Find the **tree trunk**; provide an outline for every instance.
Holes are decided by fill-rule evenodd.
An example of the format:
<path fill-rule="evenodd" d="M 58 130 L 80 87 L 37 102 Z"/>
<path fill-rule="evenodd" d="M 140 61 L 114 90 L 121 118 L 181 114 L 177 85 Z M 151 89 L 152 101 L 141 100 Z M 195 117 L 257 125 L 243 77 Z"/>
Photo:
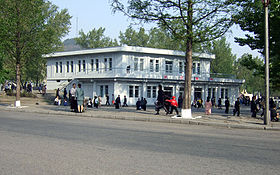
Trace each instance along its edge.
<path fill-rule="evenodd" d="M 192 40 L 193 42 L 192 29 L 193 31 L 192 22 L 193 14 L 192 3 L 193 5 L 192 0 L 188 0 L 188 22 L 186 28 L 187 26 L 187 34 L 186 51 L 185 57 L 186 61 L 185 74 L 184 96 L 182 112 L 182 117 L 185 118 L 192 118 L 191 111 L 191 94 L 192 90 L 191 86 L 192 70 Z"/>
<path fill-rule="evenodd" d="M 20 83 L 20 63 L 16 63 L 16 85 L 17 83 L 16 92 L 16 101 L 20 101 L 20 86 L 21 88 Z"/>

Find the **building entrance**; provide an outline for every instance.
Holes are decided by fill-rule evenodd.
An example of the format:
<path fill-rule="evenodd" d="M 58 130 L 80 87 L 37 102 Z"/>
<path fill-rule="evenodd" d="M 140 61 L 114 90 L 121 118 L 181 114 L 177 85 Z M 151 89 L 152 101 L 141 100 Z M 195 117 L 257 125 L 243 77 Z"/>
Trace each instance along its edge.
<path fill-rule="evenodd" d="M 199 100 L 197 99 L 201 99 L 202 95 L 202 88 L 195 88 L 194 91 L 194 99 Z"/>

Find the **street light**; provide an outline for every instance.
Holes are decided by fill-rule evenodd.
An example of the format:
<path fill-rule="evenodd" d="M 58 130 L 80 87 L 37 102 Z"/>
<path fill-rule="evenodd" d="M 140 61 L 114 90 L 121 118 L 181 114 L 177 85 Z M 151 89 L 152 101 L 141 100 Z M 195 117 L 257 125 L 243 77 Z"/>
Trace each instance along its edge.
<path fill-rule="evenodd" d="M 264 125 L 268 125 L 270 120 L 269 101 L 269 42 L 268 25 L 268 10 L 269 0 L 262 0 L 263 6 L 264 4 L 265 14 L 265 71 L 266 89 L 266 95 L 265 112 L 264 121 Z"/>

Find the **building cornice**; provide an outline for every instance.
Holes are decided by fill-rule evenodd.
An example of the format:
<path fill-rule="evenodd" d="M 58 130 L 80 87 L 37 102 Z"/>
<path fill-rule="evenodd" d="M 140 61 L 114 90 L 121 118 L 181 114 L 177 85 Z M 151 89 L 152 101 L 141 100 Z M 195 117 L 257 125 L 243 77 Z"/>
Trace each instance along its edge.
<path fill-rule="evenodd" d="M 59 57 L 72 56 L 85 55 L 94 54 L 107 53 L 124 52 L 131 53 L 135 53 L 152 54 L 161 55 L 178 56 L 183 57 L 185 56 L 185 52 L 174 50 L 161 49 L 153 48 L 142 47 L 132 46 L 120 46 L 116 47 L 100 48 L 81 50 L 73 51 L 57 52 L 45 55 L 43 56 L 47 58 Z M 211 59 L 215 59 L 215 55 L 211 54 L 203 53 L 193 53 L 193 57 L 198 58 Z"/>

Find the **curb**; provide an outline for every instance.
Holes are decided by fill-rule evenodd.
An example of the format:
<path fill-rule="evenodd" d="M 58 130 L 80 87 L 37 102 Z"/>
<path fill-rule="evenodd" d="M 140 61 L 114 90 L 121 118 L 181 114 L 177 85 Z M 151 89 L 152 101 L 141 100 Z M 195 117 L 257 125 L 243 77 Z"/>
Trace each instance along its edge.
<path fill-rule="evenodd" d="M 81 117 L 89 117 L 99 119 L 97 118 L 108 119 L 122 120 L 135 121 L 149 122 L 168 123 L 181 124 L 190 125 L 194 125 L 209 126 L 226 128 L 233 129 L 244 129 L 263 130 L 276 131 L 280 131 L 280 127 L 266 126 L 250 126 L 239 124 L 220 123 L 210 122 L 197 121 L 193 120 L 183 119 L 160 118 L 154 117 L 139 117 L 131 116 L 133 117 L 127 116 L 119 116 L 111 115 L 103 116 L 84 113 L 81 114 L 77 113 L 71 113 L 64 111 L 37 111 L 33 109 L 31 110 L 26 110 L 26 108 L 16 109 L 18 110 L 13 110 L 13 108 L 0 108 L 0 111 L 4 111 L 19 112 L 31 113 L 46 114 L 55 115 L 59 114 L 60 115 L 74 116 Z"/>

